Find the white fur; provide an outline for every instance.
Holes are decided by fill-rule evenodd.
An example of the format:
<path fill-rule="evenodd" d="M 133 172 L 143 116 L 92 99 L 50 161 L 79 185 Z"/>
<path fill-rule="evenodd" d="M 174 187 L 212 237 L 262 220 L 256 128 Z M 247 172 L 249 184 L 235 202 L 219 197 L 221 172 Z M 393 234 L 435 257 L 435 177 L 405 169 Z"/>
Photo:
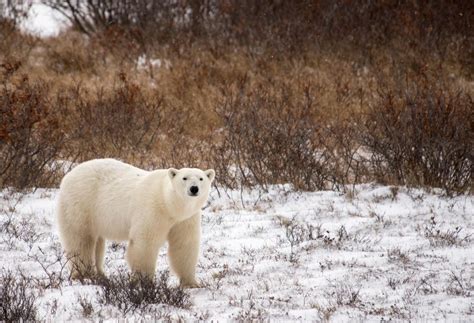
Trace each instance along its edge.
<path fill-rule="evenodd" d="M 133 272 L 153 276 L 155 272 L 158 250 L 166 241 L 170 242 L 168 255 L 172 269 L 179 276 L 182 286 L 196 286 L 195 271 L 199 251 L 201 224 L 201 209 L 207 201 L 211 184 L 215 175 L 214 170 L 203 171 L 199 169 L 185 168 L 179 170 L 173 169 L 163 169 L 149 172 L 113 159 L 97 159 L 80 164 L 64 177 L 61 183 L 58 202 L 57 217 L 61 242 L 66 252 L 72 259 L 72 273 L 74 277 L 92 274 L 95 270 L 99 275 L 103 273 L 103 262 L 105 247 L 105 240 L 129 241 L 126 258 Z M 197 186 L 199 190 L 196 196 L 191 196 L 191 186 Z"/>

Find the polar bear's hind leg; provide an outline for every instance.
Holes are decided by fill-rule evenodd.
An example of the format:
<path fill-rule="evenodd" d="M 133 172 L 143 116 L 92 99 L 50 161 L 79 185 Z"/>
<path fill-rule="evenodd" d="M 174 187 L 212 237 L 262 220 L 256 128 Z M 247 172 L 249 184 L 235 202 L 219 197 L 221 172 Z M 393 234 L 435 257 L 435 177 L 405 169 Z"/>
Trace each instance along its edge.
<path fill-rule="evenodd" d="M 99 275 L 103 275 L 103 268 L 105 252 L 105 241 L 103 238 L 99 237 L 96 242 L 95 249 L 95 263 L 97 272 Z"/>
<path fill-rule="evenodd" d="M 86 218 L 81 214 L 83 210 L 79 210 L 75 211 L 68 207 L 68 204 L 64 203 L 60 197 L 58 207 L 58 227 L 62 245 L 66 253 L 71 271 L 71 276 L 73 279 L 77 279 L 89 276 L 93 273 L 94 257 L 96 242 L 96 238 L 92 236 L 85 220 Z M 76 221 L 71 221 L 70 219 L 74 219 Z"/>
<path fill-rule="evenodd" d="M 82 235 L 77 235 L 74 241 L 64 241 L 65 248 L 67 256 L 70 262 L 71 270 L 71 278 L 76 279 L 91 277 L 95 273 L 94 266 L 94 251 L 96 243 L 96 239 L 90 236 Z"/>

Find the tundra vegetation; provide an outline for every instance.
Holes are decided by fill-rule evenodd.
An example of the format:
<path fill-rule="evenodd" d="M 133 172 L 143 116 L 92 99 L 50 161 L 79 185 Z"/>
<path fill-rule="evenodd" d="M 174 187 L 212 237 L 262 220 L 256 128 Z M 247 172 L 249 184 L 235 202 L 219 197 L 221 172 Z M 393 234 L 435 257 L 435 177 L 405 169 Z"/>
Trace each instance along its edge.
<path fill-rule="evenodd" d="M 323 321 L 343 315 L 365 319 L 468 318 L 472 313 L 472 276 L 462 255 L 473 251 L 474 83 L 474 1 L 418 1 L 270 1 L 233 0 L 219 1 L 68 1 L 42 0 L 43 4 L 69 18 L 70 26 L 54 37 L 42 38 L 20 31 L 29 3 L 0 2 L 0 193 L 2 321 L 60 318 L 102 318 L 111 315 L 137 315 L 165 319 L 201 319 L 229 317 L 239 320 L 278 318 L 310 319 L 316 315 Z M 132 281 L 122 269 L 123 244 L 109 245 L 109 277 L 78 282 L 69 280 L 66 263 L 53 229 L 53 202 L 60 179 L 76 163 L 99 157 L 113 157 L 146 169 L 192 167 L 217 169 L 214 197 L 205 217 L 202 271 L 209 296 L 177 289 L 172 278 L 163 272 L 154 282 Z M 234 251 L 214 242 L 227 236 L 227 229 L 235 246 L 245 237 L 268 242 Z M 74 314 L 63 314 L 60 292 L 78 306 Z M 453 310 L 443 306 L 435 310 L 427 304 L 441 304 L 443 299 L 458 300 Z M 206 310 L 213 301 L 219 316 Z M 329 275 L 322 282 L 316 272 Z M 248 226 L 239 232 L 234 223 Z M 274 265 L 281 275 L 272 275 Z M 458 255 L 449 260 L 449 251 Z"/>

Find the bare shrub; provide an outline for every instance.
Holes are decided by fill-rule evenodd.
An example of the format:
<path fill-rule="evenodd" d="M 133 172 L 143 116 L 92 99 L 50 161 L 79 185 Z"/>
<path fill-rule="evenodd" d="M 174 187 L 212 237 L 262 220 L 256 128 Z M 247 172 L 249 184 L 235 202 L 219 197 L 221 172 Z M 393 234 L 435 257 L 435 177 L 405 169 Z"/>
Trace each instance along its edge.
<path fill-rule="evenodd" d="M 20 202 L 23 196 L 19 196 L 14 192 L 5 190 L 2 198 L 3 202 L 0 206 L 1 232 L 5 233 L 2 238 L 3 241 L 7 246 L 9 250 L 13 249 L 16 241 L 22 234 L 18 231 L 22 231 L 21 227 L 18 227 L 15 215 L 17 206 Z"/>
<path fill-rule="evenodd" d="M 320 133 L 320 137 L 319 141 L 329 156 L 329 161 L 327 173 L 328 179 L 334 189 L 352 194 L 348 189 L 351 183 L 354 191 L 354 185 L 371 179 L 371 175 L 367 158 L 361 154 L 363 148 L 361 143 L 357 139 L 359 135 L 358 125 L 360 117 L 356 115 L 349 119 L 345 119 L 328 120 Z"/>
<path fill-rule="evenodd" d="M 349 241 L 350 237 L 346 230 L 344 225 L 341 225 L 334 235 L 331 235 L 330 230 L 325 230 L 322 234 L 321 232 L 320 238 L 324 245 L 325 246 L 331 248 L 341 249 L 346 241 Z M 356 238 L 355 236 L 354 239 Z"/>
<path fill-rule="evenodd" d="M 94 312 L 94 307 L 91 301 L 86 297 L 85 296 L 79 295 L 77 298 L 78 301 L 80 306 L 81 306 L 82 314 L 84 318 L 90 318 Z"/>
<path fill-rule="evenodd" d="M 321 230 L 321 225 L 314 226 L 310 224 L 306 224 L 304 225 L 293 220 L 286 224 L 285 223 L 286 236 L 291 245 L 294 246 L 300 244 L 301 242 L 318 239 L 322 237 Z"/>
<path fill-rule="evenodd" d="M 33 279 L 37 288 L 41 290 L 53 288 L 61 288 L 62 285 L 67 282 L 71 283 L 71 276 L 67 268 L 67 266 L 70 260 L 62 249 L 59 243 L 55 243 L 52 249 L 45 252 L 41 247 L 37 247 L 36 252 L 32 253 L 28 256 L 30 260 L 40 265 L 44 275 L 41 277 L 36 277 Z"/>
<path fill-rule="evenodd" d="M 214 162 L 219 173 L 228 175 L 223 180 L 223 184 L 233 188 L 239 185 L 250 186 L 258 186 L 265 189 L 272 184 L 291 183 L 296 190 L 308 190 L 321 189 L 325 187 L 327 176 L 327 167 L 329 156 L 324 150 L 319 148 L 317 139 L 318 127 L 315 121 L 316 106 L 308 88 L 303 89 L 303 93 L 295 93 L 283 88 L 279 88 L 277 93 L 271 93 L 260 87 L 250 89 L 245 80 L 241 80 L 237 93 L 226 93 L 224 101 L 217 110 L 224 126 L 221 141 L 215 149 Z"/>
<path fill-rule="evenodd" d="M 389 260 L 389 262 L 393 262 L 395 263 L 399 262 L 405 265 L 409 263 L 411 261 L 407 253 L 403 252 L 400 248 L 392 248 L 387 251 L 387 255 Z"/>
<path fill-rule="evenodd" d="M 118 308 L 124 315 L 128 313 L 133 313 L 138 310 L 142 311 L 154 304 L 164 304 L 182 308 L 186 308 L 190 305 L 189 296 L 184 290 L 178 287 L 171 287 L 168 282 L 169 272 L 163 272 L 159 277 L 152 280 L 146 277 L 134 276 L 129 274 L 125 274 L 119 271 L 118 273 L 108 278 L 103 277 L 95 281 L 101 288 L 102 292 L 100 293 L 99 302 L 104 305 L 112 305 Z"/>
<path fill-rule="evenodd" d="M 465 297 L 469 297 L 471 295 L 472 289 L 472 284 L 470 280 L 465 278 L 463 274 L 464 274 L 464 270 L 457 273 L 453 271 L 451 271 L 449 275 L 449 281 L 447 286 L 446 289 L 447 294 L 452 295 L 460 295 Z"/>
<path fill-rule="evenodd" d="M 396 290 L 400 282 L 400 280 L 392 277 L 390 277 L 387 279 L 387 283 L 389 287 L 393 290 Z"/>
<path fill-rule="evenodd" d="M 141 55 L 148 52 L 148 47 L 151 47 L 153 42 L 148 38 L 149 34 L 137 28 L 130 28 L 126 26 L 121 26 L 116 24 L 112 24 L 107 26 L 103 29 L 96 32 L 90 37 L 90 43 L 94 49 L 94 53 L 99 57 L 101 61 L 105 63 L 112 58 L 115 60 L 121 65 L 125 63 L 134 61 Z"/>
<path fill-rule="evenodd" d="M 342 249 L 348 241 L 353 241 L 357 243 L 365 243 L 367 242 L 365 237 L 359 237 L 358 235 L 350 236 L 347 231 L 344 225 L 341 225 L 333 234 L 328 230 L 323 230 L 322 225 L 314 225 L 307 223 L 302 223 L 296 220 L 296 216 L 290 220 L 282 217 L 279 218 L 280 225 L 285 228 L 285 234 L 291 248 L 290 253 L 290 262 L 296 262 L 297 260 L 296 247 L 303 242 L 310 241 L 320 241 L 324 247 L 329 248 Z"/>
<path fill-rule="evenodd" d="M 29 247 L 31 249 L 41 236 L 41 232 L 39 234 L 32 218 L 30 217 L 25 217 L 18 219 L 15 213 L 15 208 L 8 210 L 4 210 L 0 209 L 0 214 L 6 215 L 6 221 L 2 223 L 1 227 L 3 232 L 5 233 L 4 240 L 10 248 L 13 248 L 15 241 L 20 240 L 26 243 Z"/>
<path fill-rule="evenodd" d="M 266 310 L 262 306 L 256 302 L 253 289 L 249 291 L 247 291 L 247 297 L 241 297 L 238 301 L 234 299 L 230 298 L 229 302 L 231 306 L 232 305 L 236 305 L 240 307 L 240 310 L 235 317 L 237 321 L 248 322 L 263 321 L 268 314 Z"/>
<path fill-rule="evenodd" d="M 101 61 L 97 59 L 99 55 L 97 48 L 92 45 L 82 34 L 69 32 L 67 37 L 57 38 L 55 46 L 48 46 L 45 64 L 48 68 L 50 70 L 58 74 L 83 73 L 97 75 L 98 73 L 98 65 Z"/>
<path fill-rule="evenodd" d="M 213 273 L 212 277 L 214 280 L 214 289 L 217 290 L 221 288 L 224 279 L 229 273 L 229 266 L 226 264 L 224 264 L 222 270 L 216 271 L 218 272 Z"/>
<path fill-rule="evenodd" d="M 471 236 L 470 234 L 466 235 L 461 235 L 462 227 L 457 226 L 453 229 L 442 230 L 439 227 L 434 216 L 432 216 L 428 224 L 424 226 L 424 232 L 423 230 L 424 237 L 428 239 L 431 246 L 436 247 L 440 247 L 461 245 L 464 243 L 469 242 Z"/>
<path fill-rule="evenodd" d="M 471 189 L 472 152 L 466 151 L 466 142 L 472 141 L 471 85 L 474 47 L 471 16 L 472 4 L 468 2 L 413 1 L 409 3 L 364 1 L 349 4 L 341 0 L 330 2 L 299 0 L 291 2 L 266 0 L 257 2 L 232 0 L 221 2 L 197 1 L 65 1 L 47 0 L 47 4 L 68 16 L 75 27 L 57 38 L 45 40 L 20 34 L 16 22 L 3 19 L 0 28 L 0 64 L 20 59 L 31 80 L 44 77 L 48 84 L 42 98 L 53 107 L 50 111 L 60 111 L 60 128 L 65 134 L 66 143 L 61 152 L 62 158 L 70 160 L 103 157 L 115 157 L 143 166 L 204 165 L 218 169 L 220 185 L 228 187 L 257 186 L 265 189 L 274 184 L 291 183 L 295 190 L 335 189 L 346 190 L 350 184 L 376 180 L 397 185 L 432 185 L 445 188 L 450 194 Z M 137 57 L 168 59 L 171 67 L 145 72 L 138 68 Z M 449 83 L 436 86 L 428 85 L 439 79 L 447 79 Z M 398 85 L 404 81 L 415 85 L 409 91 Z M 380 99 L 374 95 L 378 86 L 384 90 Z M 441 124 L 436 133 L 434 124 Z"/>
<path fill-rule="evenodd" d="M 360 288 L 350 284 L 343 282 L 330 282 L 329 288 L 325 291 L 325 295 L 330 301 L 330 302 L 339 306 L 346 306 L 357 307 L 363 304 L 360 297 Z"/>
<path fill-rule="evenodd" d="M 17 1 L 2 1 L 0 4 L 0 64 L 13 60 L 23 60 L 28 56 L 37 41 L 35 38 L 24 34 L 25 33 L 20 32 L 19 25 L 22 19 L 24 19 L 31 4 L 24 1 L 19 2 Z"/>
<path fill-rule="evenodd" d="M 331 317 L 337 310 L 337 306 L 333 305 L 322 305 L 318 303 L 314 304 L 312 304 L 312 307 L 316 309 L 318 313 L 318 316 L 322 323 L 323 322 L 329 322 Z"/>
<path fill-rule="evenodd" d="M 64 138 L 56 111 L 51 110 L 48 98 L 48 88 L 39 82 L 30 82 L 27 76 L 22 76 L 19 81 L 14 82 L 12 76 L 22 63 L 5 63 L 0 66 L 2 70 L 0 89 L 0 110 L 1 114 L 0 131 L 0 187 L 10 186 L 20 190 L 25 188 L 49 186 L 57 182 L 59 169 L 53 163 L 58 156 L 64 143 Z"/>
<path fill-rule="evenodd" d="M 27 277 L 20 273 L 16 276 L 14 272 L 8 271 L 2 271 L 0 278 L 0 293 L 1 297 L 0 304 L 0 321 L 10 322 L 19 321 L 36 321 L 37 309 L 35 303 L 37 296 L 34 291 L 29 277 Z"/>
<path fill-rule="evenodd" d="M 162 107 L 162 98 L 159 94 L 148 96 L 142 91 L 139 86 L 128 80 L 126 74 L 120 74 L 116 84 L 110 93 L 100 90 L 96 96 L 91 96 L 79 86 L 71 89 L 58 97 L 57 107 L 63 106 L 68 116 L 66 120 L 67 137 L 71 144 L 68 148 L 70 155 L 78 155 L 84 160 L 105 156 L 127 159 L 139 159 L 151 150 L 160 131 L 163 114 Z"/>
<path fill-rule="evenodd" d="M 130 1 L 125 1 L 118 3 L 113 3 L 106 1 L 89 1 L 85 2 L 77 1 L 61 1 L 49 0 L 45 3 L 60 12 L 73 23 L 74 27 L 87 34 L 91 34 L 106 29 L 111 25 L 116 25 L 122 27 L 141 27 L 141 31 L 152 31 L 146 27 L 156 27 L 160 25 L 170 24 L 172 26 L 177 24 L 176 20 L 173 24 L 173 19 L 180 15 L 185 15 L 183 11 L 187 4 L 185 0 L 183 3 L 176 3 L 172 1 L 165 1 L 157 2 L 148 0 Z"/>
<path fill-rule="evenodd" d="M 437 293 L 438 292 L 434 285 L 435 285 L 434 282 L 435 274 L 428 274 L 428 275 L 421 277 L 416 287 L 415 288 L 415 293 L 422 293 L 426 295 L 431 294 Z"/>
<path fill-rule="evenodd" d="M 472 189 L 472 172 L 474 165 L 474 158 L 472 148 L 474 132 L 472 128 L 474 115 L 472 109 L 474 105 L 472 97 L 467 93 L 461 91 L 454 93 L 449 90 L 418 81 L 420 84 L 401 93 L 390 91 L 382 93 L 379 104 L 372 106 L 368 114 L 361 138 L 363 144 L 372 152 L 371 163 L 375 176 L 382 182 L 393 182 L 397 184 L 432 186 L 444 188 L 448 194 L 465 192 Z"/>
<path fill-rule="evenodd" d="M 289 53 L 296 55 L 304 54 L 306 49 L 315 49 L 334 52 L 343 57 L 352 56 L 363 64 L 372 63 L 376 58 L 381 47 L 399 53 L 435 55 L 440 59 L 455 58 L 470 61 L 468 57 L 472 52 L 472 17 L 466 14 L 473 11 L 472 2 L 454 2 L 424 1 L 380 3 L 366 0 L 351 4 L 341 0 L 328 2 L 300 0 L 290 2 L 266 0 L 257 2 L 249 0 L 230 0 L 222 2 L 184 0 L 180 1 L 158 1 L 146 0 L 113 2 L 107 1 L 67 1 L 47 0 L 47 4 L 64 14 L 76 29 L 89 35 L 116 27 L 128 30 L 133 38 L 141 47 L 154 42 L 171 46 L 180 54 L 196 44 L 205 44 L 215 51 L 225 46 L 242 46 L 250 48 L 256 53 L 263 49 L 278 55 Z M 400 62 L 407 61 L 405 65 L 410 66 L 411 57 L 397 58 Z"/>
<path fill-rule="evenodd" d="M 280 217 L 280 223 L 285 229 L 285 233 L 288 241 L 289 241 L 291 249 L 290 256 L 290 262 L 296 262 L 297 260 L 295 247 L 301 243 L 305 241 L 314 240 L 322 238 L 323 236 L 321 233 L 321 225 L 314 226 L 310 224 L 302 224 L 295 220 L 295 216 L 293 219 L 289 220 Z"/>

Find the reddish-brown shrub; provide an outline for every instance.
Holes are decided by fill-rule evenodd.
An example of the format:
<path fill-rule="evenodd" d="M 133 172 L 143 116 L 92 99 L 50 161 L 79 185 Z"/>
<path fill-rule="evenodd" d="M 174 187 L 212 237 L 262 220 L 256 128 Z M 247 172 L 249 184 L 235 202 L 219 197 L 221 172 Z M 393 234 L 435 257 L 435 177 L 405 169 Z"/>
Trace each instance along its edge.
<path fill-rule="evenodd" d="M 26 35 L 22 34 L 19 30 L 17 26 L 17 22 L 13 19 L 2 17 L 2 13 L 0 10 L 0 63 L 5 63 L 9 61 L 16 60 L 22 60 L 28 56 L 36 42 L 36 38 Z"/>
<path fill-rule="evenodd" d="M 389 91 L 381 94 L 380 102 L 370 108 L 361 136 L 362 143 L 373 153 L 370 161 L 375 175 L 379 181 L 411 185 L 432 186 L 444 188 L 448 194 L 455 192 L 463 192 L 473 188 L 472 178 L 474 167 L 473 145 L 474 141 L 474 111 L 473 98 L 468 94 L 461 91 L 453 92 L 445 87 L 440 87 L 429 84 L 419 85 L 400 92 Z"/>
<path fill-rule="evenodd" d="M 162 128 L 161 122 L 163 117 L 162 98 L 158 92 L 148 96 L 139 86 L 128 80 L 126 74 L 121 74 L 117 82 L 111 91 L 102 90 L 92 95 L 78 85 L 61 94 L 58 99 L 57 106 L 63 113 L 68 142 L 68 150 L 70 155 L 77 155 L 84 160 L 101 157 L 112 157 L 133 160 L 145 154 L 149 154 Z"/>
<path fill-rule="evenodd" d="M 45 126 L 54 115 L 59 125 L 51 124 L 53 134 L 57 126 L 65 134 L 61 157 L 68 160 L 115 157 L 146 167 L 194 166 L 217 168 L 219 183 L 231 187 L 291 182 L 296 189 L 345 188 L 345 184 L 377 179 L 384 182 L 439 186 L 456 190 L 471 186 L 472 153 L 466 153 L 466 142 L 472 139 L 472 127 L 465 125 L 471 117 L 468 98 L 472 98 L 474 34 L 472 2 L 412 1 L 318 1 L 228 0 L 219 2 L 205 1 L 65 1 L 47 0 L 49 4 L 60 9 L 76 6 L 73 28 L 56 38 L 40 39 L 19 33 L 15 20 L 0 20 L 0 64 L 18 59 L 24 64 L 16 74 L 28 72 L 30 87 L 42 89 L 39 106 L 50 105 L 49 112 L 34 120 L 34 139 L 39 140 L 38 124 Z M 448 79 L 450 86 L 440 85 L 436 91 L 424 90 L 426 80 Z M 221 89 L 226 84 L 236 84 L 245 74 L 248 78 L 237 90 Z M 413 83 L 416 91 L 396 92 L 402 82 Z M 13 91 L 20 84 L 9 80 L 8 91 Z M 433 124 L 441 123 L 438 135 L 433 136 Z M 301 80 L 311 84 L 311 91 L 305 91 Z M 402 144 L 424 147 L 408 151 Z M 115 76 L 120 70 L 128 75 L 120 80 Z M 453 108 L 421 108 L 430 104 L 439 107 L 446 105 Z M 375 94 L 377 88 L 385 89 L 380 99 Z M 166 60 L 166 64 L 151 64 L 154 59 Z M 146 70 L 138 61 L 139 57 L 145 58 Z M 45 80 L 47 86 L 39 86 L 39 78 Z M 2 136 L 6 136 L 6 126 L 2 125 Z M 30 109 L 43 109 L 32 104 Z"/>
<path fill-rule="evenodd" d="M 54 160 L 58 158 L 64 142 L 64 136 L 58 120 L 58 116 L 51 108 L 48 98 L 48 88 L 40 83 L 31 83 L 26 75 L 16 82 L 12 82 L 12 76 L 19 67 L 19 63 L 10 64 L 6 63 L 0 66 L 3 70 L 0 88 L 0 187 L 10 186 L 20 189 L 29 187 L 48 186 L 57 180 L 55 172 Z"/>
<path fill-rule="evenodd" d="M 298 190 L 311 190 L 324 188 L 328 177 L 327 173 L 329 156 L 325 150 L 320 147 L 317 137 L 319 128 L 316 122 L 316 111 L 317 107 L 307 87 L 300 93 L 293 93 L 283 88 L 277 93 L 272 94 L 261 87 L 249 88 L 243 81 L 236 93 L 226 93 L 223 103 L 218 107 L 217 112 L 222 118 L 223 126 L 222 137 L 214 152 L 214 165 L 220 176 L 219 181 L 228 186 L 233 187 L 240 185 L 252 186 L 257 185 L 264 188 L 271 184 L 291 183 Z"/>

